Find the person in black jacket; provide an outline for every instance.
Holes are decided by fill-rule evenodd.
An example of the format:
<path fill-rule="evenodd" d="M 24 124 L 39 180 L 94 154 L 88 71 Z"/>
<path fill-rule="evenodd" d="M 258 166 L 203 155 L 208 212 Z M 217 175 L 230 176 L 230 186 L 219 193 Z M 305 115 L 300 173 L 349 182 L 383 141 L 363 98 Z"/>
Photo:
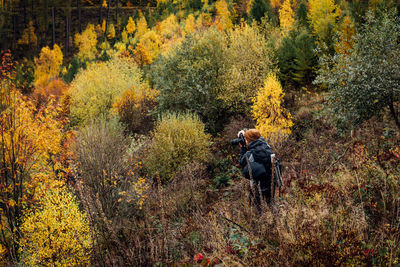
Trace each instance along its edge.
<path fill-rule="evenodd" d="M 246 178 L 250 180 L 251 188 L 250 197 L 250 201 L 254 203 L 259 213 L 261 213 L 261 203 L 260 190 L 262 198 L 267 204 L 271 204 L 271 181 L 272 173 L 271 154 L 273 154 L 271 147 L 268 144 L 257 129 L 252 129 L 245 131 L 241 130 L 238 134 L 238 136 L 242 133 L 246 142 L 245 146 L 239 145 L 241 146 L 240 155 L 240 164 L 243 168 L 243 173 Z"/>

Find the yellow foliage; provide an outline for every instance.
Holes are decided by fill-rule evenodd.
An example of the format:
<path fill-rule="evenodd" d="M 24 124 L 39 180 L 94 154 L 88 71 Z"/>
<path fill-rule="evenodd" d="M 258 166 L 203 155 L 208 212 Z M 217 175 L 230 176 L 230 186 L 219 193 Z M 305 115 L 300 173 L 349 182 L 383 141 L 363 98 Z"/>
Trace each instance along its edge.
<path fill-rule="evenodd" d="M 284 35 L 286 35 L 292 28 L 294 24 L 295 19 L 294 18 L 294 13 L 291 4 L 291 0 L 285 0 L 283 4 L 279 10 L 279 15 L 281 30 Z"/>
<path fill-rule="evenodd" d="M 107 8 L 107 4 L 106 0 L 103 0 L 102 6 L 103 8 Z"/>
<path fill-rule="evenodd" d="M 186 18 L 185 22 L 185 26 L 184 30 L 186 34 L 190 34 L 194 32 L 195 28 L 195 18 L 193 14 L 191 14 Z"/>
<path fill-rule="evenodd" d="M 35 34 L 35 29 L 33 25 L 33 21 L 30 21 L 28 27 L 25 29 L 24 30 L 21 37 L 17 42 L 17 44 L 22 45 L 28 45 L 37 46 L 37 37 Z"/>
<path fill-rule="evenodd" d="M 312 30 L 314 35 L 318 37 L 319 41 L 324 41 L 328 36 L 331 27 L 334 32 L 336 29 L 336 21 L 340 14 L 339 7 L 335 4 L 334 0 L 309 0 L 309 11 L 308 16 Z"/>
<path fill-rule="evenodd" d="M 103 20 L 101 28 L 102 32 L 105 33 L 106 27 L 106 22 L 107 21 Z"/>
<path fill-rule="evenodd" d="M 212 20 L 211 15 L 208 13 L 201 13 L 197 19 L 196 22 L 196 29 L 202 29 L 202 28 L 211 26 Z"/>
<path fill-rule="evenodd" d="M 38 194 L 44 196 L 39 199 L 37 207 L 26 213 L 21 226 L 22 239 L 20 241 L 20 251 L 24 265 L 29 266 L 36 266 L 40 265 L 53 266 L 76 266 L 89 265 L 92 245 L 89 226 L 87 220 L 86 215 L 79 210 L 78 204 L 73 194 L 68 191 L 67 187 L 60 182 L 55 181 L 40 188 Z"/>
<path fill-rule="evenodd" d="M 123 43 L 128 44 L 129 40 L 128 39 L 128 34 L 126 30 L 123 30 L 121 34 L 122 41 Z"/>
<path fill-rule="evenodd" d="M 42 48 L 41 52 L 39 56 L 39 59 L 35 58 L 35 63 L 36 65 L 34 71 L 34 82 L 35 86 L 44 86 L 48 84 L 51 80 L 57 78 L 59 74 L 63 59 L 63 55 L 59 46 L 55 43 L 53 50 L 47 46 Z"/>
<path fill-rule="evenodd" d="M 281 85 L 275 74 L 269 74 L 266 79 L 263 86 L 259 91 L 254 99 L 254 102 L 251 113 L 256 122 L 256 128 L 260 130 L 261 134 L 272 142 L 275 142 L 285 137 L 291 133 L 290 129 L 293 125 L 291 114 L 282 106 L 282 103 L 284 95 Z"/>
<path fill-rule="evenodd" d="M 112 39 L 115 38 L 115 28 L 113 23 L 112 23 L 110 24 L 109 24 L 107 32 L 107 37 L 108 39 Z"/>
<path fill-rule="evenodd" d="M 146 18 L 140 13 L 140 17 L 136 25 L 136 32 L 135 36 L 137 40 L 140 40 L 143 35 L 149 31 L 147 24 Z"/>
<path fill-rule="evenodd" d="M 126 25 L 126 30 L 128 34 L 132 34 L 134 33 L 136 29 L 136 25 L 133 19 L 131 18 L 133 17 L 129 17 L 127 27 Z"/>
<path fill-rule="evenodd" d="M 161 44 L 160 36 L 157 34 L 152 30 L 145 33 L 140 40 L 134 51 L 135 58 L 139 65 L 141 65 L 141 66 L 150 64 L 155 60 L 153 59 L 157 58 L 160 52 L 160 47 L 162 43 Z"/>
<path fill-rule="evenodd" d="M 204 132 L 204 125 L 201 121 L 198 116 L 187 114 L 166 114 L 157 125 L 155 130 L 148 154 L 145 160 L 145 164 L 154 176 L 157 172 L 163 181 L 167 181 L 173 179 L 176 172 L 182 167 L 191 162 L 208 162 L 210 155 L 209 144 L 210 146 L 210 135 Z"/>
<path fill-rule="evenodd" d="M 271 4 L 272 8 L 276 8 L 275 9 L 279 8 L 281 4 L 281 0 L 271 0 Z"/>
<path fill-rule="evenodd" d="M 218 0 L 215 5 L 216 7 L 216 12 L 217 18 L 216 25 L 217 23 L 217 28 L 222 31 L 223 30 L 229 30 L 233 28 L 233 26 L 232 22 L 230 18 L 231 14 L 229 11 L 228 6 L 225 0 Z"/>
<path fill-rule="evenodd" d="M 91 60 L 95 59 L 95 55 L 97 52 L 96 46 L 97 44 L 97 37 L 94 26 L 93 24 L 88 24 L 88 25 L 85 30 L 82 34 L 77 33 L 75 36 L 75 45 L 79 47 L 79 51 L 77 55 L 80 60 L 82 61 L 87 60 Z"/>
<path fill-rule="evenodd" d="M 71 120 L 77 124 L 84 124 L 96 118 L 100 115 L 108 112 L 117 97 L 124 91 L 134 86 L 140 86 L 142 75 L 139 68 L 131 59 L 125 58 L 114 58 L 107 62 L 103 62 L 93 63 L 84 70 L 82 69 L 76 76 L 69 90 L 69 94 L 71 97 Z"/>
<path fill-rule="evenodd" d="M 351 19 L 349 15 L 346 15 L 343 20 L 343 21 L 340 26 L 340 43 L 336 43 L 335 46 L 335 51 L 339 54 L 349 54 L 349 50 L 353 48 L 354 41 L 352 39 L 355 33 L 355 29 L 354 24 Z"/>
<path fill-rule="evenodd" d="M 165 39 L 170 39 L 177 35 L 180 35 L 181 31 L 181 30 L 177 17 L 173 14 L 172 13 L 169 17 L 157 24 L 156 29 L 157 34 L 158 34 Z"/>
<path fill-rule="evenodd" d="M 123 92 L 121 96 L 116 99 L 113 105 L 113 109 L 114 113 L 118 114 L 120 121 L 126 124 L 128 129 L 132 132 L 145 132 L 149 129 L 151 125 L 145 125 L 152 122 L 151 115 L 148 111 L 152 109 L 156 106 L 156 99 L 158 95 L 158 91 L 149 87 L 147 84 L 143 84 L 143 86 L 137 87 L 133 87 Z"/>

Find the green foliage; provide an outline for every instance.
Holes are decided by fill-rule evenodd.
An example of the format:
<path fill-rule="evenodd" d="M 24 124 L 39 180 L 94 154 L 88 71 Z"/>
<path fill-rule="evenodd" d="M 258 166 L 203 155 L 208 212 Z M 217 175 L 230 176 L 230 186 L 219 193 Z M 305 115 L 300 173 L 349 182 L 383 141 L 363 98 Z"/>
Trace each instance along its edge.
<path fill-rule="evenodd" d="M 222 100 L 226 110 L 236 115 L 241 114 L 245 115 L 249 113 L 249 107 L 251 104 L 251 98 L 255 96 L 259 88 L 263 85 L 263 81 L 269 72 L 274 71 L 274 61 L 271 59 L 272 49 L 268 47 L 267 41 L 257 28 L 246 25 L 237 27 L 228 34 L 228 46 L 225 57 L 227 62 L 225 69 L 224 83 L 217 97 Z"/>
<path fill-rule="evenodd" d="M 155 88 L 160 91 L 159 100 L 159 107 L 160 111 L 188 111 L 198 114 L 206 124 L 207 128 L 214 130 L 219 121 L 225 118 L 226 113 L 221 109 L 222 101 L 217 98 L 218 94 L 222 87 L 225 64 L 226 37 L 213 28 L 204 32 L 188 36 L 186 40 L 177 48 L 169 54 L 160 57 L 153 66 L 151 73 Z"/>
<path fill-rule="evenodd" d="M 71 98 L 71 122 L 74 126 L 78 124 L 83 125 L 102 114 L 108 114 L 111 107 L 117 97 L 124 91 L 134 86 L 140 88 L 142 81 L 142 73 L 138 67 L 130 60 L 125 58 L 116 58 L 110 61 L 90 64 L 87 69 L 81 69 L 72 83 L 69 91 Z"/>
<path fill-rule="evenodd" d="M 251 9 L 250 13 L 252 18 L 259 22 L 261 21 L 261 18 L 263 18 L 267 12 L 267 14 L 270 20 L 276 17 L 274 14 L 269 0 L 254 0 L 254 3 L 253 1 Z"/>
<path fill-rule="evenodd" d="M 204 133 L 204 125 L 197 116 L 188 113 L 184 114 L 167 113 L 162 116 L 155 129 L 153 139 L 150 145 L 148 155 L 145 160 L 145 164 L 152 175 L 160 175 L 161 181 L 166 182 L 172 180 L 178 170 L 187 164 L 193 162 L 197 162 L 204 163 L 209 161 L 210 155 L 209 147 L 210 143 L 210 136 Z"/>
<path fill-rule="evenodd" d="M 263 84 L 263 79 L 274 67 L 273 61 L 269 58 L 270 50 L 265 39 L 256 28 L 245 25 L 236 28 L 227 35 L 212 28 L 207 31 L 190 36 L 177 48 L 168 55 L 164 56 L 154 64 L 151 72 L 156 89 L 160 90 L 159 102 L 161 111 L 171 110 L 176 111 L 188 111 L 198 114 L 206 124 L 207 129 L 213 132 L 217 132 L 232 114 L 248 114 L 251 97 L 255 96 L 257 89 Z"/>
<path fill-rule="evenodd" d="M 278 50 L 276 51 L 278 59 L 278 63 L 280 71 L 279 75 L 281 80 L 295 85 L 304 85 L 311 82 L 313 75 L 313 69 L 317 61 L 317 59 L 314 50 L 314 40 L 305 28 L 301 30 L 294 30 L 286 37 L 284 37 Z"/>
<path fill-rule="evenodd" d="M 398 115 L 396 111 L 396 104 L 400 99 L 400 86 L 399 82 L 400 72 L 400 48 L 398 42 L 400 38 L 400 28 L 399 19 L 392 14 L 386 14 L 379 18 L 374 17 L 370 14 L 367 22 L 359 33 L 355 37 L 354 48 L 349 51 L 350 55 L 340 54 L 336 55 L 332 58 L 325 58 L 322 62 L 322 68 L 316 82 L 326 84 L 330 90 L 329 101 L 332 113 L 336 118 L 339 126 L 355 126 L 375 115 L 381 115 L 387 107 L 400 130 L 400 125 Z"/>

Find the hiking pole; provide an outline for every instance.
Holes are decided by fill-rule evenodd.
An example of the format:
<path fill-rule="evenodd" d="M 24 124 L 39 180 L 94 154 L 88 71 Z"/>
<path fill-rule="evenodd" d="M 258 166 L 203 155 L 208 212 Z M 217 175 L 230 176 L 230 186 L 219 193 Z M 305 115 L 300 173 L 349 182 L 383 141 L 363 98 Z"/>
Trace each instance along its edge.
<path fill-rule="evenodd" d="M 272 167 L 271 184 L 271 199 L 272 197 L 271 201 L 274 205 L 275 203 L 275 181 L 274 177 L 275 173 L 274 174 L 275 170 L 275 154 L 271 154 L 271 163 Z"/>

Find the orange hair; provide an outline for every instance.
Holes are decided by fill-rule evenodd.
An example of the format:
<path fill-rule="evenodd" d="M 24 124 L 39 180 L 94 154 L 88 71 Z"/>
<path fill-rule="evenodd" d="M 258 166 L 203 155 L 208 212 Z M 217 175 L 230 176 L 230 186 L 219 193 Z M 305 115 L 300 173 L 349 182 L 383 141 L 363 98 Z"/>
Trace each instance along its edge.
<path fill-rule="evenodd" d="M 261 137 L 261 134 L 259 130 L 255 129 L 250 129 L 246 131 L 245 132 L 244 136 L 245 138 L 248 142 L 249 143 L 258 139 Z"/>

